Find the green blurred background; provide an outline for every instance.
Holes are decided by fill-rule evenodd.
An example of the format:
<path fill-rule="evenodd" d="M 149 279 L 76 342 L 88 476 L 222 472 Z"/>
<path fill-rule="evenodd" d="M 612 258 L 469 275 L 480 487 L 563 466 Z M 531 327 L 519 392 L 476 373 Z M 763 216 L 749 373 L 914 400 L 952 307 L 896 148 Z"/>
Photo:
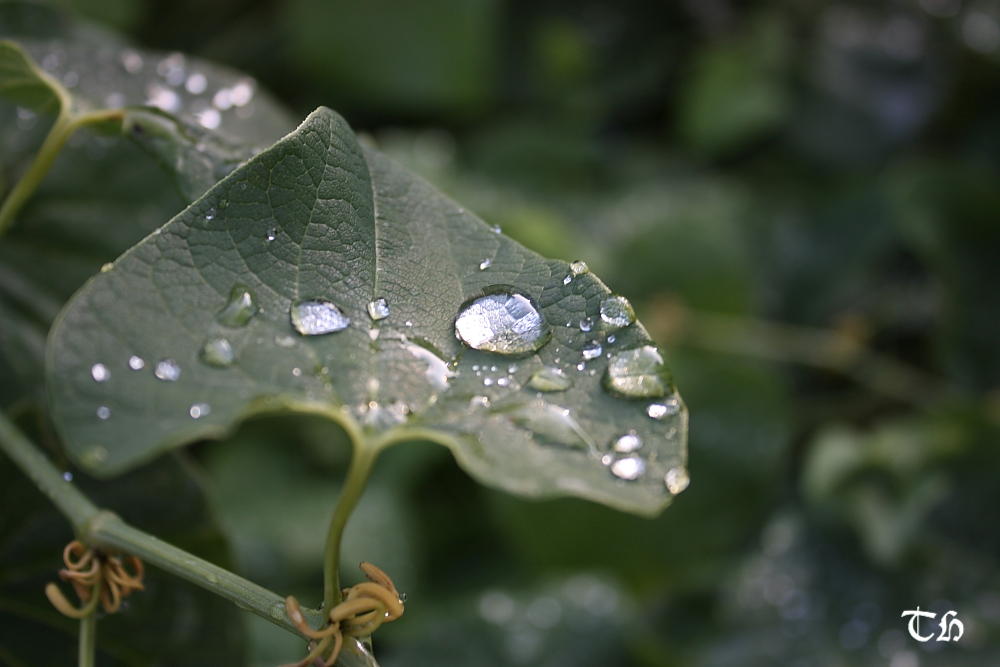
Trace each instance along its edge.
<path fill-rule="evenodd" d="M 638 519 L 578 500 L 524 501 L 476 485 L 441 448 L 419 446 L 387 452 L 348 531 L 346 561 L 372 560 L 390 572 L 408 596 L 408 615 L 377 633 L 376 650 L 382 665 L 623 665 L 982 666 L 1000 663 L 1000 7 L 996 0 L 599 2 L 467 0 L 87 1 L 72 3 L 75 12 L 128 35 L 141 47 L 192 53 L 246 70 L 302 117 L 320 103 L 336 109 L 377 145 L 508 234 L 547 256 L 585 260 L 614 290 L 628 296 L 671 363 L 690 410 L 690 487 L 659 519 Z M 191 451 L 240 573 L 314 603 L 325 525 L 348 455 L 337 428 L 317 421 L 260 419 L 226 442 L 202 444 Z M 917 606 L 939 614 L 954 608 L 966 629 L 960 642 L 911 640 L 900 613 Z M 300 655 L 299 641 L 248 617 L 248 664 L 273 665 Z"/>

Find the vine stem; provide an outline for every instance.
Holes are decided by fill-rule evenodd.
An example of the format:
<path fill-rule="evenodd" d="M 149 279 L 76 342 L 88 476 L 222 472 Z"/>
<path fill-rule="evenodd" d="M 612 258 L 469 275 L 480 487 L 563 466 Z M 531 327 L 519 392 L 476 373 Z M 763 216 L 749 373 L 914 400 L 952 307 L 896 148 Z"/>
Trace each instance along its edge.
<path fill-rule="evenodd" d="M 96 645 L 96 633 L 97 615 L 95 611 L 82 618 L 80 622 L 80 627 L 78 655 L 78 667 L 95 667 Z"/>
<path fill-rule="evenodd" d="M 112 512 L 98 508 L 70 482 L 65 480 L 60 472 L 4 414 L 0 411 L 0 447 L 71 522 L 80 540 L 91 546 L 113 552 L 125 552 L 136 556 L 148 563 L 191 582 L 232 602 L 242 609 L 249 611 L 294 634 L 301 634 L 286 614 L 284 597 L 129 525 Z M 302 609 L 303 616 L 315 626 L 322 626 L 318 610 Z"/>
<path fill-rule="evenodd" d="M 0 207 L 0 237 L 4 234 L 13 223 L 16 215 L 42 182 L 65 143 L 76 130 L 87 125 L 113 120 L 121 120 L 124 116 L 124 111 L 117 109 L 111 110 L 107 109 L 79 114 L 73 114 L 67 111 L 69 105 L 64 102 L 60 112 L 31 164 L 12 189 Z"/>
<path fill-rule="evenodd" d="M 335 605 L 339 603 L 341 597 L 340 572 L 340 553 L 343 534 L 349 519 L 363 492 L 374 462 L 377 457 L 378 448 L 373 447 L 355 446 L 343 489 L 339 497 L 330 520 L 324 551 L 324 594 L 322 616 L 326 618 Z M 359 434 L 349 433 L 352 438 L 361 437 Z"/>

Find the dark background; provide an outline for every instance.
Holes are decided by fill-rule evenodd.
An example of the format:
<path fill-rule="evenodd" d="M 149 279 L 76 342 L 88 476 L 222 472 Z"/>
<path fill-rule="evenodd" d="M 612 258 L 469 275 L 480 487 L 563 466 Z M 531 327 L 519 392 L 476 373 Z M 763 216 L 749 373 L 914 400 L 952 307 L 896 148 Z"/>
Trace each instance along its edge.
<path fill-rule="evenodd" d="M 73 8 L 148 48 L 193 53 L 249 72 L 301 117 L 320 104 L 332 107 L 392 155 L 513 237 L 547 256 L 584 260 L 615 291 L 626 295 L 667 354 L 690 411 L 690 488 L 657 520 L 638 519 L 577 500 L 527 502 L 478 486 L 442 450 L 422 446 L 386 453 L 347 535 L 347 563 L 369 558 L 383 566 L 409 595 L 407 616 L 377 633 L 376 645 L 382 665 L 799 665 L 980 666 L 1000 662 L 1000 441 L 1000 3 L 994 0 L 597 2 L 466 0 L 297 0 L 264 2 L 88 0 Z M 334 428 L 318 422 L 269 419 L 249 423 L 231 440 L 193 448 L 240 571 L 270 587 L 314 598 L 326 519 L 347 457 Z M 966 627 L 959 643 L 913 641 L 900 614 L 917 606 L 939 614 L 954 609 Z M 262 622 L 249 621 L 252 665 L 272 665 L 299 656 L 300 643 Z"/>

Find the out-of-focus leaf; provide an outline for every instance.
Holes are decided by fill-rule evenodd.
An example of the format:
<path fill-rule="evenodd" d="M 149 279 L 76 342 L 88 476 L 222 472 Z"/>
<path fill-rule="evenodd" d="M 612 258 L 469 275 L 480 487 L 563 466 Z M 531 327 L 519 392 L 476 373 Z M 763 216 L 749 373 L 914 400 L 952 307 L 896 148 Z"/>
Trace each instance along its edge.
<path fill-rule="evenodd" d="M 0 659 L 7 665 L 60 665 L 76 663 L 78 621 L 61 616 L 49 603 L 43 592 L 46 582 L 58 581 L 57 570 L 62 567 L 62 549 L 73 537 L 70 527 L 29 480 L 4 457 L 0 462 L 0 502 L 7 509 L 0 518 Z M 145 666 L 241 664 L 245 642 L 239 610 L 227 601 L 150 567 L 146 571 L 145 590 L 130 596 L 123 611 L 98 620 L 98 664 L 112 666 Z M 225 567 L 228 561 L 227 548 L 204 501 L 199 485 L 182 465 L 169 459 L 109 482 L 96 485 L 78 475 L 76 481 L 98 503 L 114 511 L 133 524 L 177 546 Z"/>

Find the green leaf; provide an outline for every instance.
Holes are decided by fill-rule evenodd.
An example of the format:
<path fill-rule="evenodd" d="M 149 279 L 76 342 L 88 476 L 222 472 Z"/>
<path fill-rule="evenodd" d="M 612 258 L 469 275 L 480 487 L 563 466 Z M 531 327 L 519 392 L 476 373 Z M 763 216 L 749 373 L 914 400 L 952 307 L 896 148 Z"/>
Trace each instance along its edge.
<path fill-rule="evenodd" d="M 73 538 L 71 529 L 32 482 L 5 459 L 0 456 L 0 500 L 5 508 L 17 507 L 17 512 L 4 512 L 0 520 L 0 660 L 6 665 L 57 665 L 76 664 L 78 622 L 60 615 L 42 594 L 46 582 L 57 581 L 63 546 Z M 228 602 L 197 587 L 149 568 L 145 576 L 146 589 L 131 596 L 122 612 L 98 620 L 98 664 L 104 666 L 186 664 L 241 664 L 245 642 L 240 611 Z M 110 482 L 95 484 L 78 474 L 76 480 L 91 497 L 139 526 L 184 549 L 224 566 L 228 560 L 226 547 L 194 477 L 178 462 L 167 459 Z"/>
<path fill-rule="evenodd" d="M 542 258 L 505 237 L 375 151 L 363 151 L 346 123 L 330 110 L 320 108 L 293 133 L 234 173 L 89 282 L 64 310 L 50 338 L 47 376 L 54 416 L 72 457 L 94 473 L 113 474 L 196 438 L 217 437 L 254 412 L 286 409 L 324 414 L 340 423 L 359 447 L 372 451 L 400 441 L 429 440 L 448 446 L 460 464 L 478 480 L 526 496 L 577 495 L 631 511 L 652 515 L 671 501 L 664 478 L 677 479 L 685 462 L 686 412 L 644 328 L 600 307 L 611 292 L 584 268 Z M 566 390 L 542 393 L 531 378 L 546 369 L 558 369 L 570 380 Z M 483 300 L 504 304 L 521 318 L 502 326 L 478 310 Z M 641 360 L 649 374 L 629 373 L 632 358 Z M 379 320 L 378 298 L 385 298 L 389 315 Z M 472 349 L 455 338 L 457 330 L 481 349 Z M 629 435 L 616 452 L 611 445 Z"/>

